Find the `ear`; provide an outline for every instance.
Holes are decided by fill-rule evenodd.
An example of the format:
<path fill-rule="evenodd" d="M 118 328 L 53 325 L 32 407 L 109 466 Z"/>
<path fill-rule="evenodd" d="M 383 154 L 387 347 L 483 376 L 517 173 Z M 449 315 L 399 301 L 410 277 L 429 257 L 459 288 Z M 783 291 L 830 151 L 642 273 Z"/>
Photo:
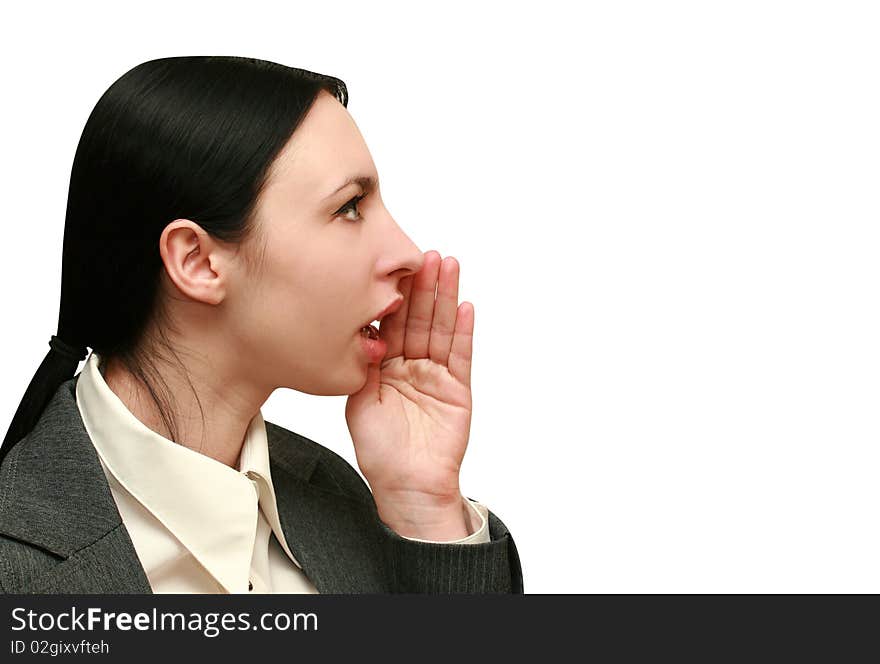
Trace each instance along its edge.
<path fill-rule="evenodd" d="M 160 254 L 168 276 L 180 292 L 192 300 L 217 305 L 225 299 L 229 267 L 225 253 L 219 243 L 197 224 L 187 219 L 176 219 L 165 227 L 159 241 Z"/>

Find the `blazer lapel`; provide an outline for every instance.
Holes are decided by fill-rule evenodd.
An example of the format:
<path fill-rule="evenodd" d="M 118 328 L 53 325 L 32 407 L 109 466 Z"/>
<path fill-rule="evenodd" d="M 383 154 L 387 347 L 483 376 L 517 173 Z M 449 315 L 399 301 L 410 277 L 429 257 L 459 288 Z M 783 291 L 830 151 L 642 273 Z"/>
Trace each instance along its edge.
<path fill-rule="evenodd" d="M 303 571 L 321 594 L 378 593 L 387 592 L 385 571 L 374 524 L 375 518 L 369 507 L 357 497 L 344 491 L 321 459 L 330 451 L 313 441 L 267 421 L 267 432 L 270 454 L 270 464 L 281 526 L 289 547 L 303 567 Z"/>

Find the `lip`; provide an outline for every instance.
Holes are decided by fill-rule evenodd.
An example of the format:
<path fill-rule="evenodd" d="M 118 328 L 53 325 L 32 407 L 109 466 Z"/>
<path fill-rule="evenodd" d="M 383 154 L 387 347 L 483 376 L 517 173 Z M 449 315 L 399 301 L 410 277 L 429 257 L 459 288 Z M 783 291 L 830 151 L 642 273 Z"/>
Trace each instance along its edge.
<path fill-rule="evenodd" d="M 377 314 L 373 316 L 366 324 L 370 324 L 373 320 L 377 320 L 381 322 L 384 317 L 399 310 L 404 301 L 404 297 L 400 296 L 389 304 Z"/>

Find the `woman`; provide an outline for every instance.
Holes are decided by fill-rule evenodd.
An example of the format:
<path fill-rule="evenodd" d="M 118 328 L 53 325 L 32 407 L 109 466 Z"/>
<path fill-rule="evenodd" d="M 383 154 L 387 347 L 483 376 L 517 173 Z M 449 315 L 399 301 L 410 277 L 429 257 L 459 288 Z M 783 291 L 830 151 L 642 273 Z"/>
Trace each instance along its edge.
<path fill-rule="evenodd" d="M 375 166 L 347 107 L 347 90 L 342 80 L 259 60 L 233 57 L 176 57 L 150 61 L 132 68 L 105 92 L 88 119 L 74 159 L 66 219 L 58 332 L 22 400 L 0 451 L 0 584 L 4 592 L 77 593 L 186 592 L 523 592 L 516 545 L 503 523 L 482 504 L 460 495 L 459 470 L 469 437 L 472 305 L 458 302 L 458 263 L 433 251 L 423 254 L 396 224 L 381 199 Z M 331 450 L 263 419 L 259 408 L 279 386 L 317 395 L 349 395 L 345 412 L 362 476 Z M 86 356 L 84 370 L 71 377 Z"/>

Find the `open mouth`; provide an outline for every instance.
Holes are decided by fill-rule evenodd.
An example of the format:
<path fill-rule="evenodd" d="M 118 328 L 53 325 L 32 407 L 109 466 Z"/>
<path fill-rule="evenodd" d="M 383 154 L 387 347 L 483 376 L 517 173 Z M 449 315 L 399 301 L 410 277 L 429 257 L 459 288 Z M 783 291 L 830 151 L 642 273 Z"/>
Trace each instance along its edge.
<path fill-rule="evenodd" d="M 374 314 L 374 320 L 368 322 L 360 328 L 360 332 L 363 337 L 368 339 L 375 340 L 380 339 L 380 325 L 382 320 L 387 316 L 395 313 L 400 309 L 404 301 L 404 297 L 398 293 L 398 297 L 389 304 L 381 311 L 377 314 Z"/>
<path fill-rule="evenodd" d="M 360 331 L 362 336 L 372 339 L 379 339 L 380 333 L 378 327 L 378 321 L 374 321 L 374 322 L 368 325 L 363 326 Z"/>

